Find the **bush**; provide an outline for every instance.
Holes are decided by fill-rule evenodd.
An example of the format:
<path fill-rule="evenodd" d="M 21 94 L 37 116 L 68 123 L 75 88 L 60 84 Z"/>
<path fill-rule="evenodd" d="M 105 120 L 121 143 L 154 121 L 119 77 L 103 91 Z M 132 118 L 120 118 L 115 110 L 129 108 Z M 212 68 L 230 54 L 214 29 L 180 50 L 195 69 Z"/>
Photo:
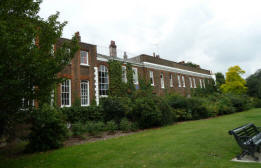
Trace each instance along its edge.
<path fill-rule="evenodd" d="M 261 99 L 255 98 L 254 98 L 253 102 L 253 106 L 256 108 L 261 108 Z"/>
<path fill-rule="evenodd" d="M 232 105 L 235 109 L 235 111 L 239 112 L 250 109 L 251 108 L 251 104 L 249 100 L 250 100 L 249 97 L 248 97 L 245 95 L 239 95 L 229 94 L 224 95 L 227 96 L 230 100 L 232 104 Z"/>
<path fill-rule="evenodd" d="M 129 132 L 137 129 L 136 125 L 132 124 L 130 121 L 129 122 L 127 118 L 123 118 L 120 123 L 119 127 L 121 131 L 125 132 Z"/>
<path fill-rule="evenodd" d="M 62 146 L 65 139 L 66 139 L 68 132 L 62 113 L 57 109 L 45 104 L 40 108 L 32 112 L 31 125 L 32 126 L 31 131 L 28 138 L 29 139 L 29 143 L 25 149 L 29 152 L 44 151 L 58 148 Z"/>
<path fill-rule="evenodd" d="M 107 122 L 105 127 L 107 128 L 105 128 L 106 130 L 107 131 L 111 134 L 115 133 L 115 132 L 118 128 L 117 124 L 112 120 L 113 121 L 109 121 Z"/>
<path fill-rule="evenodd" d="M 185 109 L 173 109 L 174 112 L 178 121 L 191 120 L 192 118 L 192 114 L 186 111 L 188 110 Z"/>
<path fill-rule="evenodd" d="M 71 127 L 72 132 L 74 136 L 80 136 L 87 132 L 86 127 L 87 126 L 79 122 L 78 123 L 72 124 Z"/>
<path fill-rule="evenodd" d="M 229 98 L 229 97 L 222 95 L 218 97 L 216 102 L 218 110 L 218 113 L 219 115 L 228 114 L 234 113 L 236 110 L 233 105 L 230 99 Z"/>
<path fill-rule="evenodd" d="M 187 98 L 187 111 L 192 114 L 192 119 L 198 119 L 207 118 L 209 116 L 207 108 L 204 106 L 204 102 L 205 100 L 199 97 L 190 97 L 192 98 Z"/>
<path fill-rule="evenodd" d="M 89 135 L 94 136 L 100 136 L 100 135 L 105 129 L 105 124 L 102 122 L 101 121 L 97 122 L 89 121 L 91 122 L 87 122 L 86 127 L 86 129 L 89 134 Z"/>
<path fill-rule="evenodd" d="M 66 121 L 73 124 L 73 123 L 77 123 L 80 122 L 85 123 L 88 121 L 103 121 L 103 115 L 100 106 L 90 105 L 92 106 L 84 107 L 75 106 L 67 108 L 63 108 L 61 109 L 63 113 L 66 117 Z"/>
<path fill-rule="evenodd" d="M 113 97 L 110 97 L 106 98 L 102 98 L 101 101 L 102 114 L 103 112 L 105 122 L 113 120 L 117 123 L 120 123 L 121 119 L 124 118 L 130 109 L 131 105 L 130 99 L 123 97 L 125 98 Z"/>

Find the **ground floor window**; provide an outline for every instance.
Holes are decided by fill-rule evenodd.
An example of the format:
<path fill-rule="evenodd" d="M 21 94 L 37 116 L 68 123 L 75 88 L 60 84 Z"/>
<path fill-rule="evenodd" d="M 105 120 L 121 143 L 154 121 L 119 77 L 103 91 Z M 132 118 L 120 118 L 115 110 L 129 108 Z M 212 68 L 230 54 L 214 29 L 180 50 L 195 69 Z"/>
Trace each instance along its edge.
<path fill-rule="evenodd" d="M 81 81 L 81 85 L 80 83 L 81 87 L 81 106 L 88 106 L 89 104 L 89 82 L 87 81 Z"/>
<path fill-rule="evenodd" d="M 100 66 L 99 67 L 99 71 L 98 69 L 99 76 L 98 74 L 99 78 L 99 95 L 102 96 L 107 96 L 108 94 L 109 85 L 108 70 L 106 66 L 102 65 Z"/>
<path fill-rule="evenodd" d="M 61 85 L 61 106 L 64 107 L 70 107 L 71 105 L 71 80 L 65 80 Z"/>

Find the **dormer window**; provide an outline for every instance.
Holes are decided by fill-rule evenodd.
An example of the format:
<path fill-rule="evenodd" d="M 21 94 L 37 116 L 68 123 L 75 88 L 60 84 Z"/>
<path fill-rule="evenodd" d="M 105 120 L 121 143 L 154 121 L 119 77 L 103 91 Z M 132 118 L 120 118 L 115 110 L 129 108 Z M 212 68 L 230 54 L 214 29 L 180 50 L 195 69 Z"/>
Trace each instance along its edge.
<path fill-rule="evenodd" d="M 81 49 L 80 53 L 81 61 L 81 65 L 89 65 L 88 62 L 88 52 L 86 51 L 82 51 Z"/>

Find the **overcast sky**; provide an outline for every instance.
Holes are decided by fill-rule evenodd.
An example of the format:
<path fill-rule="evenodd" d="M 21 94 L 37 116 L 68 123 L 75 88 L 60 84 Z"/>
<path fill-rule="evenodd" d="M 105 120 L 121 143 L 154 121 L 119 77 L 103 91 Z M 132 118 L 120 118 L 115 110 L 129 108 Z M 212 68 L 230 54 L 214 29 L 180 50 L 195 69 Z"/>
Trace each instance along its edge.
<path fill-rule="evenodd" d="M 261 67 L 261 0 L 160 0 L 81 0 L 44 0 L 41 6 L 40 16 L 46 18 L 57 11 L 60 12 L 60 21 L 69 21 L 64 30 L 63 37 L 67 38 L 71 38 L 76 31 L 79 31 L 83 42 L 95 44 L 101 49 L 104 50 L 108 47 L 111 40 L 115 40 L 119 50 L 129 52 L 129 57 L 138 55 L 143 53 L 151 55 L 154 51 L 159 54 L 161 58 L 168 59 L 174 61 L 191 61 L 199 65 L 203 68 L 211 70 L 213 72 L 221 72 L 225 73 L 230 66 L 238 65 L 246 71 L 245 77 L 253 73 Z"/>

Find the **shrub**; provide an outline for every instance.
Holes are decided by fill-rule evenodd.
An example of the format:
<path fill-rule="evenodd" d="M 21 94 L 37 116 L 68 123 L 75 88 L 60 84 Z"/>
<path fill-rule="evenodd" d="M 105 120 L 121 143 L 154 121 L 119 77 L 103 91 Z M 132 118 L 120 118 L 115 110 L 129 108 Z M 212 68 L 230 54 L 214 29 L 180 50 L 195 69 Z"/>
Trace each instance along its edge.
<path fill-rule="evenodd" d="M 192 118 L 192 114 L 185 109 L 173 109 L 174 112 L 178 121 L 191 120 Z"/>
<path fill-rule="evenodd" d="M 253 102 L 253 106 L 256 108 L 261 108 L 261 99 L 255 98 L 254 98 Z"/>
<path fill-rule="evenodd" d="M 220 96 L 219 96 L 216 102 L 217 102 L 218 114 L 220 115 L 234 113 L 236 110 L 233 105 L 230 99 L 228 99 L 230 98 L 223 95 L 222 95 Z"/>
<path fill-rule="evenodd" d="M 87 121 L 86 128 L 86 129 L 89 134 L 89 135 L 94 136 L 100 136 L 101 132 L 105 130 L 105 124 L 102 122 L 101 121 L 97 122 L 89 121 L 88 123 Z"/>
<path fill-rule="evenodd" d="M 119 126 L 120 130 L 122 130 L 124 132 L 128 132 L 132 130 L 133 130 L 133 126 L 131 122 L 130 121 L 129 122 L 127 118 L 123 118 L 120 123 Z"/>
<path fill-rule="evenodd" d="M 87 132 L 86 127 L 87 126 L 79 122 L 78 123 L 72 124 L 71 127 L 72 132 L 74 136 L 80 136 L 85 133 Z"/>
<path fill-rule="evenodd" d="M 59 110 L 50 106 L 45 104 L 40 108 L 32 112 L 31 125 L 32 126 L 31 131 L 28 138 L 29 139 L 29 143 L 25 149 L 29 152 L 44 151 L 61 147 L 62 146 L 64 141 L 67 136 L 68 130 L 62 114 Z"/>
<path fill-rule="evenodd" d="M 196 119 L 207 118 L 208 116 L 208 111 L 206 107 L 204 105 L 204 99 L 203 99 L 199 97 L 190 97 L 192 98 L 187 98 L 187 111 L 191 113 L 192 115 L 192 119 Z"/>
<path fill-rule="evenodd" d="M 131 105 L 130 99 L 123 97 L 125 98 L 113 97 L 110 97 L 106 98 L 102 98 L 101 100 L 101 104 L 102 112 L 104 116 L 104 120 L 107 122 L 108 121 L 114 120 L 116 123 L 120 123 L 121 119 L 125 117 L 125 115 L 130 109 L 130 103 Z"/>
<path fill-rule="evenodd" d="M 238 113 L 239 112 L 250 109 L 251 108 L 251 104 L 249 100 L 251 100 L 245 95 L 239 95 L 229 94 L 224 95 L 227 96 L 230 100 L 232 104 L 232 105 L 235 109 Z"/>
<path fill-rule="evenodd" d="M 174 109 L 186 109 L 187 107 L 187 102 L 188 102 L 186 97 L 180 95 L 174 94 L 173 94 L 168 96 L 167 97 L 167 103 Z"/>
<path fill-rule="evenodd" d="M 117 123 L 116 125 L 115 121 L 111 120 L 113 121 L 109 121 L 107 122 L 105 127 L 107 128 L 105 128 L 106 130 L 107 131 L 111 134 L 115 133 L 115 132 L 118 128 Z"/>

